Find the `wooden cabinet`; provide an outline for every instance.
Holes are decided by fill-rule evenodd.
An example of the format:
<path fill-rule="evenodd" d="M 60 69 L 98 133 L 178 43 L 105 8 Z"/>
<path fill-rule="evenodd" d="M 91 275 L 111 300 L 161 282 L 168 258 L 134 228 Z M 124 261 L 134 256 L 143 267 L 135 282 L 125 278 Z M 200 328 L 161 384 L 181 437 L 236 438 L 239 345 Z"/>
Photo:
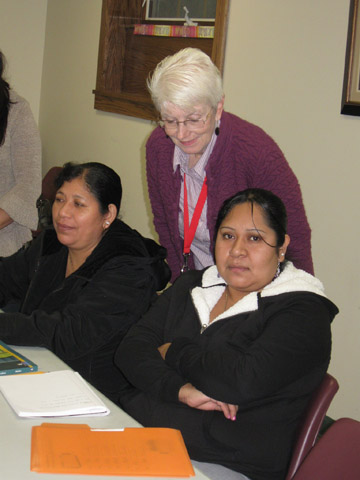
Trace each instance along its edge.
<path fill-rule="evenodd" d="M 195 47 L 199 48 L 209 55 L 222 72 L 224 60 L 229 0 L 217 0 L 214 38 L 165 37 L 159 36 L 134 35 L 134 25 L 145 23 L 143 0 L 103 0 L 97 74 L 95 94 L 95 109 L 147 119 L 155 120 L 157 115 L 146 87 L 146 79 L 159 61 L 185 47 Z"/>

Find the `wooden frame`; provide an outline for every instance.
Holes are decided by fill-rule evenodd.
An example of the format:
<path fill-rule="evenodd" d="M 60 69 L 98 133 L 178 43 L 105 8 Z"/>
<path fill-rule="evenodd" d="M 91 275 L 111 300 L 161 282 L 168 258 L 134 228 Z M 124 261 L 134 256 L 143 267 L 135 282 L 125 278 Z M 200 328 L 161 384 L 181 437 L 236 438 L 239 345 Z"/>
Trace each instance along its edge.
<path fill-rule="evenodd" d="M 144 14 L 143 0 L 103 0 L 96 86 L 94 91 L 95 97 L 94 108 L 100 110 L 153 120 L 158 117 L 146 87 L 146 78 L 162 58 L 186 47 L 197 47 L 207 53 L 222 72 L 224 63 L 227 24 L 230 0 L 217 0 L 214 38 L 164 37 L 134 35 L 134 25 L 143 22 Z"/>
<path fill-rule="evenodd" d="M 360 11 L 359 0 L 351 0 L 350 7 L 348 35 L 344 77 L 341 112 L 343 114 L 360 116 Z"/>

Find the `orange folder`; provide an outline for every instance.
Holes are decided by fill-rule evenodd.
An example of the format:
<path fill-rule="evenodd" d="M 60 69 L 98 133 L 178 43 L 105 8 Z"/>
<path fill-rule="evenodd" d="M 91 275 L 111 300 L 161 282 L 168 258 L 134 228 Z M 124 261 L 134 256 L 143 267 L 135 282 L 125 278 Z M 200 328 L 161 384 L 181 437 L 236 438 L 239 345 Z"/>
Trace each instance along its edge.
<path fill-rule="evenodd" d="M 31 471 L 47 473 L 142 476 L 187 477 L 195 475 L 183 438 L 179 430 L 164 428 L 128 428 L 119 431 L 91 429 L 88 425 L 44 423 L 32 428 L 31 447 Z"/>

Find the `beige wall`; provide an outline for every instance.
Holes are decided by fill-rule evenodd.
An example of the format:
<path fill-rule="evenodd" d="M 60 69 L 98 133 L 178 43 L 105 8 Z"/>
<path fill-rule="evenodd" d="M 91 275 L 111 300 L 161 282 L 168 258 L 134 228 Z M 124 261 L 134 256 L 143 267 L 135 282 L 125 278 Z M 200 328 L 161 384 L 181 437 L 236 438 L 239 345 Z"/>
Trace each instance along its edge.
<path fill-rule="evenodd" d="M 0 0 L 0 49 L 6 57 L 7 61 L 6 77 L 11 85 L 17 92 L 28 100 L 32 109 L 35 118 L 38 122 L 41 88 L 41 79 L 45 38 L 45 28 L 47 0 Z"/>
<path fill-rule="evenodd" d="M 330 370 L 339 380 L 340 389 L 330 410 L 332 417 L 351 416 L 360 420 L 360 295 L 358 239 L 360 235 L 358 212 L 360 202 L 359 189 L 355 183 L 360 175 L 360 118 L 340 115 L 340 109 L 349 4 L 348 0 L 270 0 L 232 0 L 228 36 L 224 77 L 227 109 L 263 127 L 280 145 L 301 184 L 306 208 L 313 232 L 313 255 L 316 272 L 325 284 L 328 295 L 339 307 L 341 312 L 333 323 L 333 352 Z M 144 144 L 153 127 L 148 121 L 94 111 L 92 90 L 95 86 L 101 7 L 101 0 L 48 0 L 40 111 L 40 126 L 44 148 L 44 168 L 71 160 L 78 161 L 95 160 L 107 163 L 120 173 L 124 184 L 123 219 L 146 235 L 153 234 L 151 214 L 149 210 L 144 171 Z M 38 6 L 34 13 L 34 30 L 43 23 L 43 2 L 32 0 Z M 16 15 L 9 20 L 9 25 L 18 25 Z M 16 3 L 20 0 L 0 0 L 0 4 Z M 34 53 L 41 56 L 41 44 Z"/>
<path fill-rule="evenodd" d="M 348 415 L 360 419 L 360 285 L 358 240 L 360 236 L 359 215 L 360 197 L 358 185 L 360 174 L 360 117 L 352 117 L 340 114 L 340 109 L 347 30 L 349 2 L 344 0 L 306 0 L 299 2 L 292 0 L 273 0 L 269 2 L 258 0 L 233 0 L 230 17 L 225 74 L 225 91 L 232 111 L 263 127 L 281 146 L 301 185 L 305 205 L 312 230 L 313 259 L 317 276 L 324 282 L 328 296 L 338 305 L 340 312 L 333 324 L 333 349 L 330 370 L 339 380 L 340 389 L 329 412 L 336 417 Z"/>
<path fill-rule="evenodd" d="M 91 92 L 95 87 L 101 12 L 101 0 L 49 0 L 48 9 L 42 88 L 40 125 L 44 150 L 44 166 L 48 167 L 55 164 L 61 165 L 67 161 L 100 161 L 116 169 L 122 178 L 124 193 L 122 207 L 123 219 L 146 235 L 150 235 L 151 219 L 145 206 L 146 196 L 146 189 L 144 173 L 144 142 L 152 128 L 148 121 L 112 114 L 105 113 L 94 110 L 94 96 Z"/>

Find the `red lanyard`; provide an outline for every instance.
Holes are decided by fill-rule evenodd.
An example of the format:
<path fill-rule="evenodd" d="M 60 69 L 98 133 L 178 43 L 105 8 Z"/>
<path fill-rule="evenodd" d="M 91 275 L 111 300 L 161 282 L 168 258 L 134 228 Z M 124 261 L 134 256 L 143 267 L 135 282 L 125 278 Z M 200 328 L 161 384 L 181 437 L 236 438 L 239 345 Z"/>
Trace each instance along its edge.
<path fill-rule="evenodd" d="M 199 197 L 195 207 L 190 226 L 189 223 L 188 198 L 187 197 L 186 174 L 184 172 L 184 247 L 183 251 L 184 263 L 181 272 L 188 270 L 188 258 L 190 254 L 190 250 L 191 244 L 194 238 L 195 234 L 200 218 L 207 196 L 207 178 L 205 177 Z"/>

